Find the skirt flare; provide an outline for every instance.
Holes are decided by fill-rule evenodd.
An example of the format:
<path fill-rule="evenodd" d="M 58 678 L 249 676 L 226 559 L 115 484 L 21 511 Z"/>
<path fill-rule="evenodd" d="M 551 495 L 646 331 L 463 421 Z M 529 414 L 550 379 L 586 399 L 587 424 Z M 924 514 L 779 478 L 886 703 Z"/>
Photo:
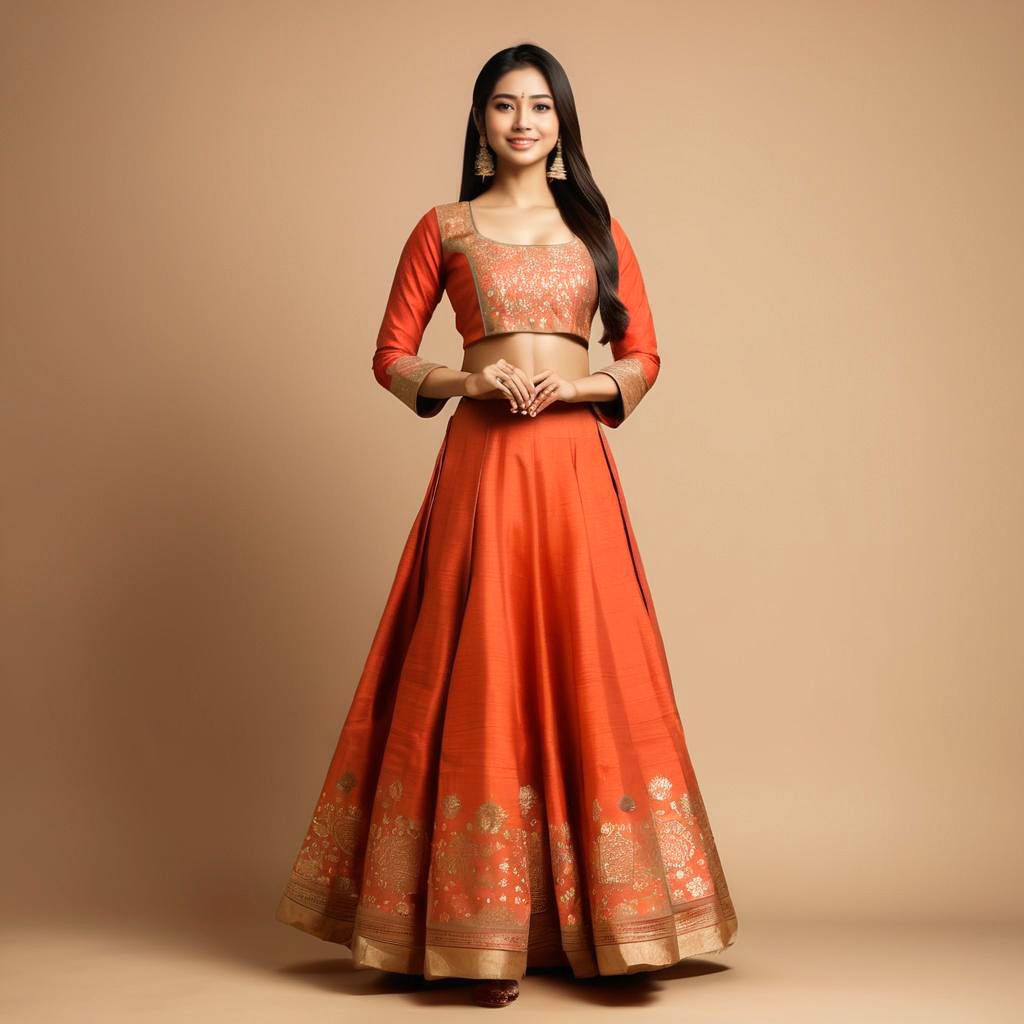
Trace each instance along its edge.
<path fill-rule="evenodd" d="M 462 398 L 452 413 L 309 825 L 275 914 L 278 920 L 351 949 L 354 966 L 443 978 L 522 978 L 528 966 L 569 966 L 576 978 L 654 970 L 694 955 L 723 950 L 735 940 L 737 920 L 687 747 L 653 603 L 608 441 L 590 405 L 555 403 L 534 418 L 511 414 L 504 401 Z"/>

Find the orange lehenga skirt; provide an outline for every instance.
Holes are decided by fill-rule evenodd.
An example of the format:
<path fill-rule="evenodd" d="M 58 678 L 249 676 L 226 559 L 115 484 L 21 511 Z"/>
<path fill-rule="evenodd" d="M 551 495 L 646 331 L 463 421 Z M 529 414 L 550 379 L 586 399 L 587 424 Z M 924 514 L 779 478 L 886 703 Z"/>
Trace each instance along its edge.
<path fill-rule="evenodd" d="M 534 418 L 512 414 L 504 401 L 462 398 L 452 413 L 310 823 L 277 910 L 276 919 L 351 949 L 355 966 L 441 978 L 521 978 L 529 966 L 569 965 L 576 978 L 654 970 L 693 955 L 722 950 L 735 941 L 736 918 L 676 706 L 662 639 L 611 449 L 590 405 L 554 403 Z"/>

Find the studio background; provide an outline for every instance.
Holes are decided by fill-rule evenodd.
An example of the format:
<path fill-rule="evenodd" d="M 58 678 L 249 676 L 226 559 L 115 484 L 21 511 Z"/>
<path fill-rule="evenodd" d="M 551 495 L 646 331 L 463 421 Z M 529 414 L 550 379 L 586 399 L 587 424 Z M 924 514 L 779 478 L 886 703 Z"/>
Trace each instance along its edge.
<path fill-rule="evenodd" d="M 13 934 L 51 922 L 78 934 L 105 920 L 138 935 L 210 940 L 220 928 L 273 933 L 295 958 L 346 956 L 272 921 L 451 412 L 421 421 L 374 382 L 369 361 L 401 245 L 423 211 L 456 196 L 472 79 L 493 51 L 527 39 L 549 49 L 567 66 L 595 179 L 637 249 L 664 361 L 656 388 L 622 428 L 609 431 L 665 639 L 681 716 L 739 917 L 737 952 L 758 921 L 843 923 L 1010 924 L 1024 911 L 1019 869 L 1024 571 L 1022 453 L 1022 6 L 1008 3 L 638 3 L 627 20 L 617 3 L 518 4 L 513 12 L 462 4 L 96 2 L 0 5 L 2 516 L 4 915 Z M 444 297 L 420 353 L 458 368 L 461 344 Z M 594 320 L 591 368 L 611 361 Z"/>

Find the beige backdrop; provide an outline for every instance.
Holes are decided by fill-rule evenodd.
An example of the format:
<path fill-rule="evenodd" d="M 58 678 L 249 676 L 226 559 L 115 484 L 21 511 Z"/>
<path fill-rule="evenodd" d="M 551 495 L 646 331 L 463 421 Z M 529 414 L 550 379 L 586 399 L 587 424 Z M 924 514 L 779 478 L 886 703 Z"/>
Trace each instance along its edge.
<path fill-rule="evenodd" d="M 621 430 L 609 431 L 660 616 L 683 720 L 741 922 L 772 919 L 1006 921 L 1020 917 L 1024 555 L 1022 461 L 1022 5 L 995 3 L 639 3 L 624 32 L 622 4 L 527 5 L 505 14 L 474 4 L 92 3 L 6 3 L 1 7 L 3 432 L 4 911 L 9 920 L 78 919 L 100 912 L 163 929 L 230 921 L 266 930 L 304 831 L 453 403 L 437 418 L 419 421 L 374 382 L 369 362 L 399 249 L 429 205 L 454 200 L 470 90 L 482 61 L 514 41 L 535 40 L 562 59 L 575 89 L 589 161 L 612 209 L 630 234 L 646 277 L 664 363 L 657 387 Z M 457 367 L 461 350 L 445 298 L 420 351 Z"/>

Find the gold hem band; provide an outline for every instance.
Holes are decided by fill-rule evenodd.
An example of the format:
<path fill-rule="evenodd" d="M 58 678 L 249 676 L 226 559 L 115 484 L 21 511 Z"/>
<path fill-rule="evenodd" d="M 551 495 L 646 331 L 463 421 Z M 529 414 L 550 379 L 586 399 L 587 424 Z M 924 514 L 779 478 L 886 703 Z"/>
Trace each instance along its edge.
<path fill-rule="evenodd" d="M 420 974 L 427 980 L 455 977 L 482 979 L 521 979 L 529 967 L 569 966 L 576 978 L 636 973 L 663 969 L 689 957 L 723 951 L 734 942 L 737 931 L 736 916 L 720 917 L 715 923 L 698 929 L 649 940 L 600 944 L 593 948 L 580 948 L 576 934 L 569 949 L 552 946 L 552 934 L 558 935 L 557 915 L 553 911 L 539 913 L 532 918 L 527 950 L 477 948 L 392 942 L 362 934 L 355 921 L 330 918 L 282 896 L 275 915 L 277 920 L 324 940 L 350 947 L 354 969 L 375 968 L 397 973 Z M 684 914 L 675 915 L 680 922 Z"/>

